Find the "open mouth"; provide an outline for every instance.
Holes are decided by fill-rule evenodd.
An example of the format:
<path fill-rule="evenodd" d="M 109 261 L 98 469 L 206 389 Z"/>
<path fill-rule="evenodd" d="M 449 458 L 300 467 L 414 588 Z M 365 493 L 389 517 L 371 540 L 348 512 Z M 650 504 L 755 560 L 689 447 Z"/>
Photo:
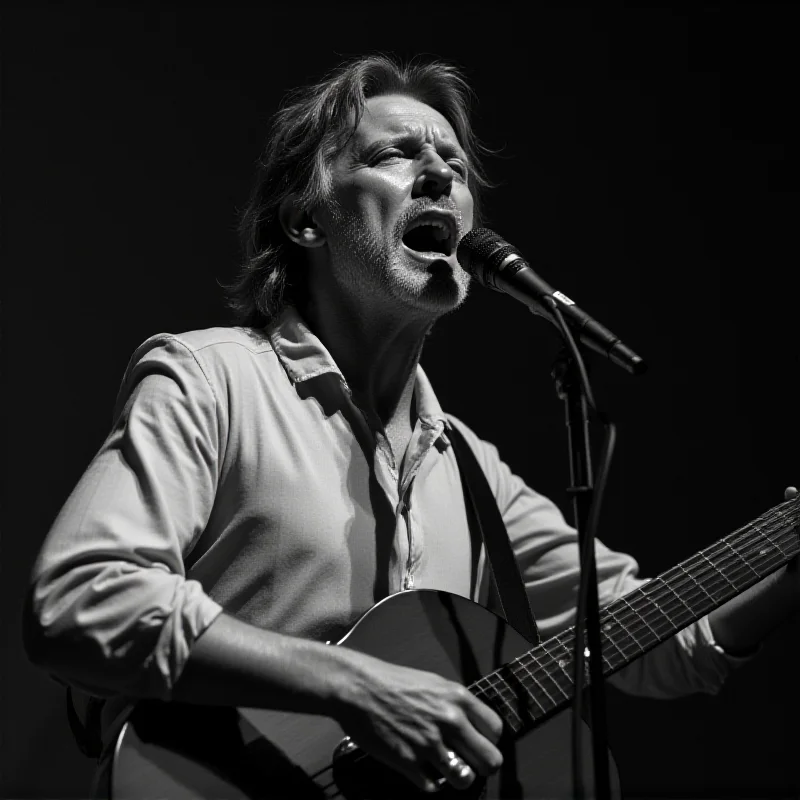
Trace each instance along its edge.
<path fill-rule="evenodd" d="M 412 221 L 402 238 L 403 243 L 410 249 L 417 253 L 432 256 L 449 256 L 453 253 L 455 240 L 454 227 L 447 220 L 424 215 Z"/>

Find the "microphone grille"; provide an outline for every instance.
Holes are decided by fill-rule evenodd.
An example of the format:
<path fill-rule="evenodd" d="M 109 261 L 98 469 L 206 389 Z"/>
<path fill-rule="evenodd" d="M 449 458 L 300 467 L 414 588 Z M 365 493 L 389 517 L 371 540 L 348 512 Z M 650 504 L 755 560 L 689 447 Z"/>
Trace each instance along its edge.
<path fill-rule="evenodd" d="M 508 243 L 498 234 L 487 228 L 476 228 L 467 233 L 460 241 L 457 248 L 457 258 L 463 269 L 483 285 L 495 289 L 494 282 L 490 277 L 493 269 L 497 270 L 509 254 L 515 254 L 520 255 L 519 251 Z"/>

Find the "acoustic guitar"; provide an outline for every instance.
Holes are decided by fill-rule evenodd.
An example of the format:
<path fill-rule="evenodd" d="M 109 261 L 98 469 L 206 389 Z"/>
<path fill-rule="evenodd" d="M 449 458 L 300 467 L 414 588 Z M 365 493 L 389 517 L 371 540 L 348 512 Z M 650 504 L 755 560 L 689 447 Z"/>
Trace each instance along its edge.
<path fill-rule="evenodd" d="M 430 590 L 410 590 L 388 597 L 369 610 L 336 646 L 350 647 L 397 664 L 430 671 L 461 682 L 502 716 L 506 731 L 499 746 L 504 756 L 503 768 L 488 779 L 478 778 L 469 789 L 459 791 L 446 786 L 436 796 L 450 800 L 488 798 L 572 798 L 573 787 L 569 761 L 571 718 L 573 645 L 574 629 L 570 628 L 534 647 L 500 617 L 461 596 Z M 322 716 L 252 709 L 219 708 L 142 700 L 122 728 L 113 757 L 110 787 L 113 800 L 222 798 L 241 800 L 291 798 L 295 800 L 417 800 L 428 796 L 397 773 L 368 756 L 332 719 Z M 800 496 L 784 503 L 601 610 L 603 671 L 608 677 L 792 559 L 800 550 L 800 500 Z M 586 786 L 592 788 L 590 738 L 588 729 L 584 731 Z M 618 772 L 609 753 L 613 790 L 619 794 Z"/>

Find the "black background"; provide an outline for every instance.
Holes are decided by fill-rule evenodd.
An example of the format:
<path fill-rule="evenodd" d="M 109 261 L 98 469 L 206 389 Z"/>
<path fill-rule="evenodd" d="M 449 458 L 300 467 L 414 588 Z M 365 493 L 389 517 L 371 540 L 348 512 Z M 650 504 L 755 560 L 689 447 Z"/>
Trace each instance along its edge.
<path fill-rule="evenodd" d="M 488 164 L 491 176 L 503 184 L 487 199 L 488 223 L 525 252 L 540 274 L 617 332 L 650 362 L 650 373 L 638 380 L 597 361 L 592 371 L 597 399 L 618 423 L 620 438 L 601 525 L 603 540 L 638 557 L 644 575 L 655 575 L 780 501 L 785 485 L 798 482 L 796 303 L 798 244 L 797 14 L 792 4 L 693 6 L 691 11 L 634 6 L 592 7 L 432 4 L 286 5 L 252 7 L 178 8 L 27 6 L 3 14 L 3 414 L 5 451 L 3 569 L 2 792 L 13 797 L 85 796 L 91 767 L 68 738 L 61 689 L 27 663 L 21 648 L 19 617 L 28 571 L 51 522 L 108 431 L 115 392 L 131 351 L 150 334 L 227 324 L 219 287 L 237 268 L 236 213 L 246 198 L 269 115 L 285 91 L 318 76 L 347 56 L 384 49 L 400 55 L 431 54 L 462 64 L 479 97 L 474 124 L 483 140 L 503 153 Z M 769 640 L 759 658 L 732 676 L 722 694 L 665 702 L 610 694 L 610 737 L 628 797 L 800 796 L 796 621 Z M 553 331 L 508 298 L 476 290 L 462 311 L 440 322 L 422 359 L 443 405 L 493 442 L 518 473 L 566 509 L 566 452 L 561 409 L 548 375 L 558 345 Z"/>

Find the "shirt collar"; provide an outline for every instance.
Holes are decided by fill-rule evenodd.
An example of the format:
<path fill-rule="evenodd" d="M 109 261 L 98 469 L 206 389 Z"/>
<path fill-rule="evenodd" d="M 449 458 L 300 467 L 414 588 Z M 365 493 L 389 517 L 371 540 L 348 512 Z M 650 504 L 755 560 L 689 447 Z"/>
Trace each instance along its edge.
<path fill-rule="evenodd" d="M 333 373 L 340 378 L 344 387 L 349 391 L 346 381 L 332 357 L 318 337 L 310 330 L 295 307 L 287 306 L 276 319 L 265 330 L 275 352 L 282 364 L 290 380 L 294 383 L 300 383 L 326 373 Z M 449 422 L 440 405 L 429 380 L 422 367 L 418 365 L 416 377 L 414 394 L 418 419 L 426 426 L 442 425 L 449 429 Z"/>
<path fill-rule="evenodd" d="M 339 376 L 345 385 L 344 377 L 327 350 L 317 336 L 312 333 L 294 306 L 287 306 L 280 314 L 266 329 L 266 333 L 290 380 L 294 383 L 303 382 L 322 374 L 332 372 Z"/>

